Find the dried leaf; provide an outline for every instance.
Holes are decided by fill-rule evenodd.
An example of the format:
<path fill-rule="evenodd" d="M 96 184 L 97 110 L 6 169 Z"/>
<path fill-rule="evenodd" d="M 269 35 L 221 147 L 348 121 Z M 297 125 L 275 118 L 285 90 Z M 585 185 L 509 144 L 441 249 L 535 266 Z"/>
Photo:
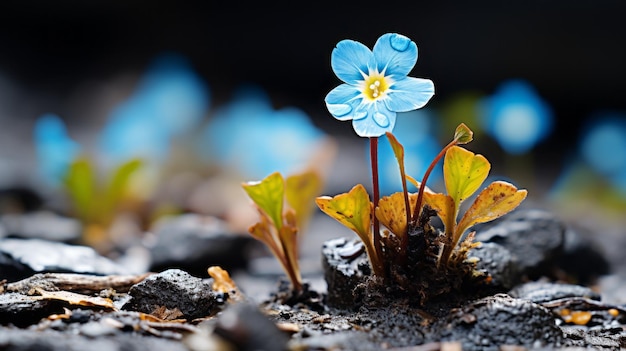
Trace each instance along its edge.
<path fill-rule="evenodd" d="M 278 231 L 282 226 L 282 216 L 284 197 L 284 180 L 282 176 L 279 172 L 274 172 L 262 180 L 255 182 L 249 182 L 242 184 L 243 188 L 256 205 L 269 216 Z"/>
<path fill-rule="evenodd" d="M 447 192 L 454 200 L 457 212 L 461 203 L 475 192 L 485 180 L 490 170 L 490 164 L 486 158 L 481 155 L 476 155 L 472 152 L 458 146 L 452 146 L 446 153 L 444 160 L 444 179 Z"/>
<path fill-rule="evenodd" d="M 487 222 L 495 219 L 515 209 L 527 196 L 527 190 L 519 190 L 513 185 L 507 182 L 501 181 L 495 181 L 482 191 L 477 197 L 474 202 L 466 212 L 459 223 L 455 232 L 455 238 L 460 238 L 464 231 L 475 224 Z"/>
<path fill-rule="evenodd" d="M 41 299 L 46 300 L 59 300 L 64 301 L 72 305 L 76 305 L 94 307 L 100 307 L 106 309 L 112 310 L 116 310 L 112 300 L 107 298 L 89 296 L 65 291 L 48 291 L 40 289 L 36 289 L 40 296 L 33 296 L 33 298 Z"/>
<path fill-rule="evenodd" d="M 218 266 L 212 266 L 207 269 L 209 275 L 213 278 L 214 281 L 212 285 L 212 289 L 219 292 L 224 293 L 230 293 L 238 291 L 238 289 L 235 283 L 231 278 L 227 271 Z"/>
<path fill-rule="evenodd" d="M 403 193 L 398 192 L 389 196 L 385 196 L 381 198 L 375 211 L 376 216 L 382 224 L 397 236 L 401 236 L 405 234 L 407 229 L 407 219 Z M 409 199 L 411 210 L 412 211 L 415 206 L 417 199 L 417 194 L 409 194 Z"/>

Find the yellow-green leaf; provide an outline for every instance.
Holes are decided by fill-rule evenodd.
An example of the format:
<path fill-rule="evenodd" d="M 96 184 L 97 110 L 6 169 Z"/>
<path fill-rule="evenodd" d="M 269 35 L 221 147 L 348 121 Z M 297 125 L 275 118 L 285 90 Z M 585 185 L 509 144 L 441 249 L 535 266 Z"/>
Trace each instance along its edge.
<path fill-rule="evenodd" d="M 243 188 L 256 205 L 266 213 L 272 221 L 278 231 L 282 226 L 282 216 L 284 197 L 284 180 L 282 176 L 279 172 L 275 172 L 260 181 L 254 182 L 249 182 L 242 184 Z"/>
<path fill-rule="evenodd" d="M 455 217 L 455 210 L 453 198 L 448 195 L 440 193 L 436 193 L 429 191 L 425 191 L 423 197 L 424 204 L 428 205 L 432 208 L 437 211 L 437 215 L 441 220 L 444 225 L 445 229 L 445 233 L 453 234 L 456 224 Z"/>
<path fill-rule="evenodd" d="M 287 203 L 295 212 L 296 220 L 296 224 L 301 230 L 306 227 L 314 209 L 314 199 L 318 196 L 322 189 L 322 180 L 319 174 L 316 171 L 310 170 L 305 172 L 287 177 L 285 182 L 286 186 L 285 191 Z"/>
<path fill-rule="evenodd" d="M 342 224 L 357 233 L 366 244 L 371 243 L 371 214 L 372 206 L 367 192 L 363 185 L 357 184 L 347 193 L 340 194 L 334 197 L 323 196 L 316 199 L 316 203 L 320 209 L 322 211 Z"/>
<path fill-rule="evenodd" d="M 120 203 L 127 195 L 131 178 L 136 171 L 140 169 L 143 164 L 142 160 L 138 159 L 132 159 L 123 163 L 114 171 L 109 183 L 108 188 L 103 192 L 104 200 L 103 209 L 106 213 L 102 215 L 114 217 L 114 212 Z"/>
<path fill-rule="evenodd" d="M 78 218 L 85 222 L 91 222 L 98 211 L 94 209 L 95 203 L 94 198 L 96 198 L 96 182 L 93 168 L 89 160 L 85 158 L 80 158 L 73 162 L 70 166 L 64 180 L 64 185 L 67 190 L 72 202 L 73 208 Z"/>
<path fill-rule="evenodd" d="M 407 228 L 407 218 L 405 209 L 404 196 L 403 192 L 395 192 L 397 193 L 382 197 L 379 201 L 378 206 L 375 210 L 375 214 L 379 221 L 393 233 L 399 237 L 405 235 Z M 412 212 L 417 200 L 417 194 L 409 194 L 409 200 L 411 208 L 410 213 Z"/>
<path fill-rule="evenodd" d="M 464 231 L 475 224 L 487 222 L 495 219 L 515 209 L 527 196 L 527 190 L 519 190 L 513 185 L 507 182 L 501 181 L 495 181 L 483 190 L 476 198 L 474 202 L 466 212 L 458 225 L 455 235 L 455 239 L 460 238 Z"/>
<path fill-rule="evenodd" d="M 463 123 L 462 123 L 456 128 L 454 138 L 458 144 L 466 144 L 472 141 L 473 139 L 473 133 L 469 127 L 468 127 Z"/>
<path fill-rule="evenodd" d="M 444 179 L 447 192 L 454 200 L 456 210 L 457 212 L 461 203 L 475 192 L 485 180 L 490 170 L 490 164 L 484 156 L 480 155 L 476 155 L 472 152 L 458 146 L 452 146 L 446 153 L 444 160 Z"/>

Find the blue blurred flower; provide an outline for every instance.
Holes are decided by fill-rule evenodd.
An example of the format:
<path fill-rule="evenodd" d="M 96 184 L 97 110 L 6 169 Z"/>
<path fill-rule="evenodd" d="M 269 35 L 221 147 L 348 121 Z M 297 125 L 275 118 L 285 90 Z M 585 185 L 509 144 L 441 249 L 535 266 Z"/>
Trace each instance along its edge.
<path fill-rule="evenodd" d="M 52 186 L 60 186 L 71 164 L 79 154 L 80 148 L 79 144 L 69 137 L 64 123 L 57 115 L 51 114 L 44 114 L 37 119 L 35 123 L 34 134 L 34 141 L 39 173 L 45 183 Z"/>
<path fill-rule="evenodd" d="M 484 100 L 483 126 L 487 133 L 493 137 L 507 153 L 514 154 L 526 153 L 540 141 L 551 133 L 553 125 L 553 117 L 551 109 L 537 94 L 534 89 L 528 82 L 521 80 L 512 80 L 502 83 L 496 93 Z"/>
<path fill-rule="evenodd" d="M 105 161 L 117 164 L 136 157 L 156 163 L 162 162 L 168 155 L 172 139 L 194 130 L 202 121 L 209 108 L 209 90 L 206 84 L 198 77 L 183 56 L 167 54 L 156 58 L 140 82 L 134 94 L 125 102 L 112 111 L 101 135 L 100 145 Z"/>
<path fill-rule="evenodd" d="M 420 181 L 429 165 L 440 151 L 442 147 L 435 136 L 437 127 L 435 115 L 426 110 L 418 110 L 400 114 L 394 135 L 403 146 L 405 155 L 404 160 L 406 174 Z M 402 191 L 402 182 L 397 161 L 387 137 L 383 135 L 380 139 L 379 156 L 379 185 L 382 196 Z M 428 186 L 432 188 L 434 184 L 442 180 L 442 167 L 435 167 L 428 180 Z M 410 192 L 417 190 L 410 182 L 408 186 Z M 366 150 L 369 154 L 369 145 Z"/>
<path fill-rule="evenodd" d="M 309 162 L 324 134 L 313 125 L 308 115 L 299 109 L 292 107 L 283 108 L 277 110 L 273 108 L 267 95 L 263 90 L 255 86 L 246 86 L 239 89 L 232 101 L 218 110 L 206 126 L 199 142 L 199 153 L 205 157 L 223 167 L 234 170 L 246 179 L 260 179 L 275 171 L 288 174 L 298 170 Z"/>
<path fill-rule="evenodd" d="M 393 131 L 396 121 L 396 113 L 409 111 L 423 107 L 434 94 L 434 86 L 431 80 L 411 77 L 407 76 L 417 61 L 418 51 L 415 43 L 403 35 L 388 32 L 378 39 L 372 51 L 361 43 L 351 40 L 341 40 L 331 54 L 331 66 L 337 77 L 345 82 L 329 92 L 325 99 L 326 105 L 332 116 L 341 121 L 352 120 L 354 130 L 360 137 L 378 137 L 389 131 Z"/>
<path fill-rule="evenodd" d="M 587 125 L 583 128 L 584 134 L 581 138 L 580 145 L 580 153 L 584 161 L 595 171 L 610 180 L 613 185 L 626 191 L 626 114 L 614 113 L 598 114 L 592 117 Z"/>

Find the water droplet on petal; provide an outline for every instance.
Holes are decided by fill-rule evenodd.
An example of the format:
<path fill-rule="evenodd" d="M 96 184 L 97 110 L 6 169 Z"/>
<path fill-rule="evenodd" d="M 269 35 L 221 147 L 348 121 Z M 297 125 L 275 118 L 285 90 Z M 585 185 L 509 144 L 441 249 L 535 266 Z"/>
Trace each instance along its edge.
<path fill-rule="evenodd" d="M 390 122 L 387 116 L 379 112 L 375 112 L 377 113 L 374 113 L 373 118 L 376 124 L 378 124 L 380 127 L 385 128 L 389 126 L 390 124 Z"/>
<path fill-rule="evenodd" d="M 354 120 L 359 120 L 364 118 L 367 117 L 367 111 L 361 110 L 360 111 L 356 111 L 354 114 Z"/>
<path fill-rule="evenodd" d="M 390 39 L 390 43 L 392 48 L 400 52 L 407 50 L 411 41 L 408 37 L 398 34 L 394 34 Z"/>
<path fill-rule="evenodd" d="M 329 111 L 333 116 L 340 117 L 344 116 L 352 112 L 352 108 L 350 105 L 346 104 L 328 104 L 327 106 Z"/>

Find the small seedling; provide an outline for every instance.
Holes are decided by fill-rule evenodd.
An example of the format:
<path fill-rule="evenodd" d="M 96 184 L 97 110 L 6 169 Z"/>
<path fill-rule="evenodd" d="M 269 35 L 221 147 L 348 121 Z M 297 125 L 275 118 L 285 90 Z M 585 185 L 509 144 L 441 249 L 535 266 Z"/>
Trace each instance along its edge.
<path fill-rule="evenodd" d="M 296 295 L 302 291 L 303 287 L 298 261 L 298 232 L 308 221 L 312 212 L 312 200 L 318 195 L 321 188 L 321 179 L 317 173 L 312 171 L 308 171 L 303 173 L 290 176 L 285 180 L 281 174 L 277 172 L 271 174 L 261 181 L 247 182 L 242 185 L 247 194 L 254 203 L 260 215 L 260 221 L 249 228 L 249 232 L 252 236 L 266 245 L 281 264 L 291 283 L 292 290 Z"/>
<path fill-rule="evenodd" d="M 453 139 L 432 162 L 420 183 L 404 173 L 404 148 L 391 133 L 387 134 L 400 168 L 400 173 L 403 178 L 403 191 L 382 198 L 377 206 L 373 206 L 363 185 L 357 185 L 349 192 L 332 197 L 324 196 L 316 198 L 316 203 L 322 211 L 357 233 L 363 242 L 375 275 L 402 291 L 416 292 L 422 302 L 428 298 L 460 287 L 463 283 L 480 275 L 474 270 L 476 262 L 467 259 L 469 250 L 479 245 L 473 241 L 474 234 L 470 232 L 461 243 L 464 233 L 475 224 L 491 221 L 515 209 L 526 198 L 527 190 L 519 190 L 512 184 L 501 181 L 495 181 L 482 190 L 457 223 L 461 203 L 473 195 L 485 180 L 490 170 L 490 164 L 484 156 L 475 154 L 459 146 L 472 141 L 473 132 L 462 123 L 457 128 Z M 444 156 L 444 178 L 447 194 L 433 192 L 425 186 L 429 175 L 436 164 Z M 373 244 L 374 230 L 371 224 L 374 215 L 386 229 L 381 234 L 381 252 L 377 252 Z M 430 217 L 438 215 L 444 224 L 444 233 L 440 232 L 430 225 Z M 410 181 L 419 189 L 416 195 L 407 192 L 406 180 Z"/>

